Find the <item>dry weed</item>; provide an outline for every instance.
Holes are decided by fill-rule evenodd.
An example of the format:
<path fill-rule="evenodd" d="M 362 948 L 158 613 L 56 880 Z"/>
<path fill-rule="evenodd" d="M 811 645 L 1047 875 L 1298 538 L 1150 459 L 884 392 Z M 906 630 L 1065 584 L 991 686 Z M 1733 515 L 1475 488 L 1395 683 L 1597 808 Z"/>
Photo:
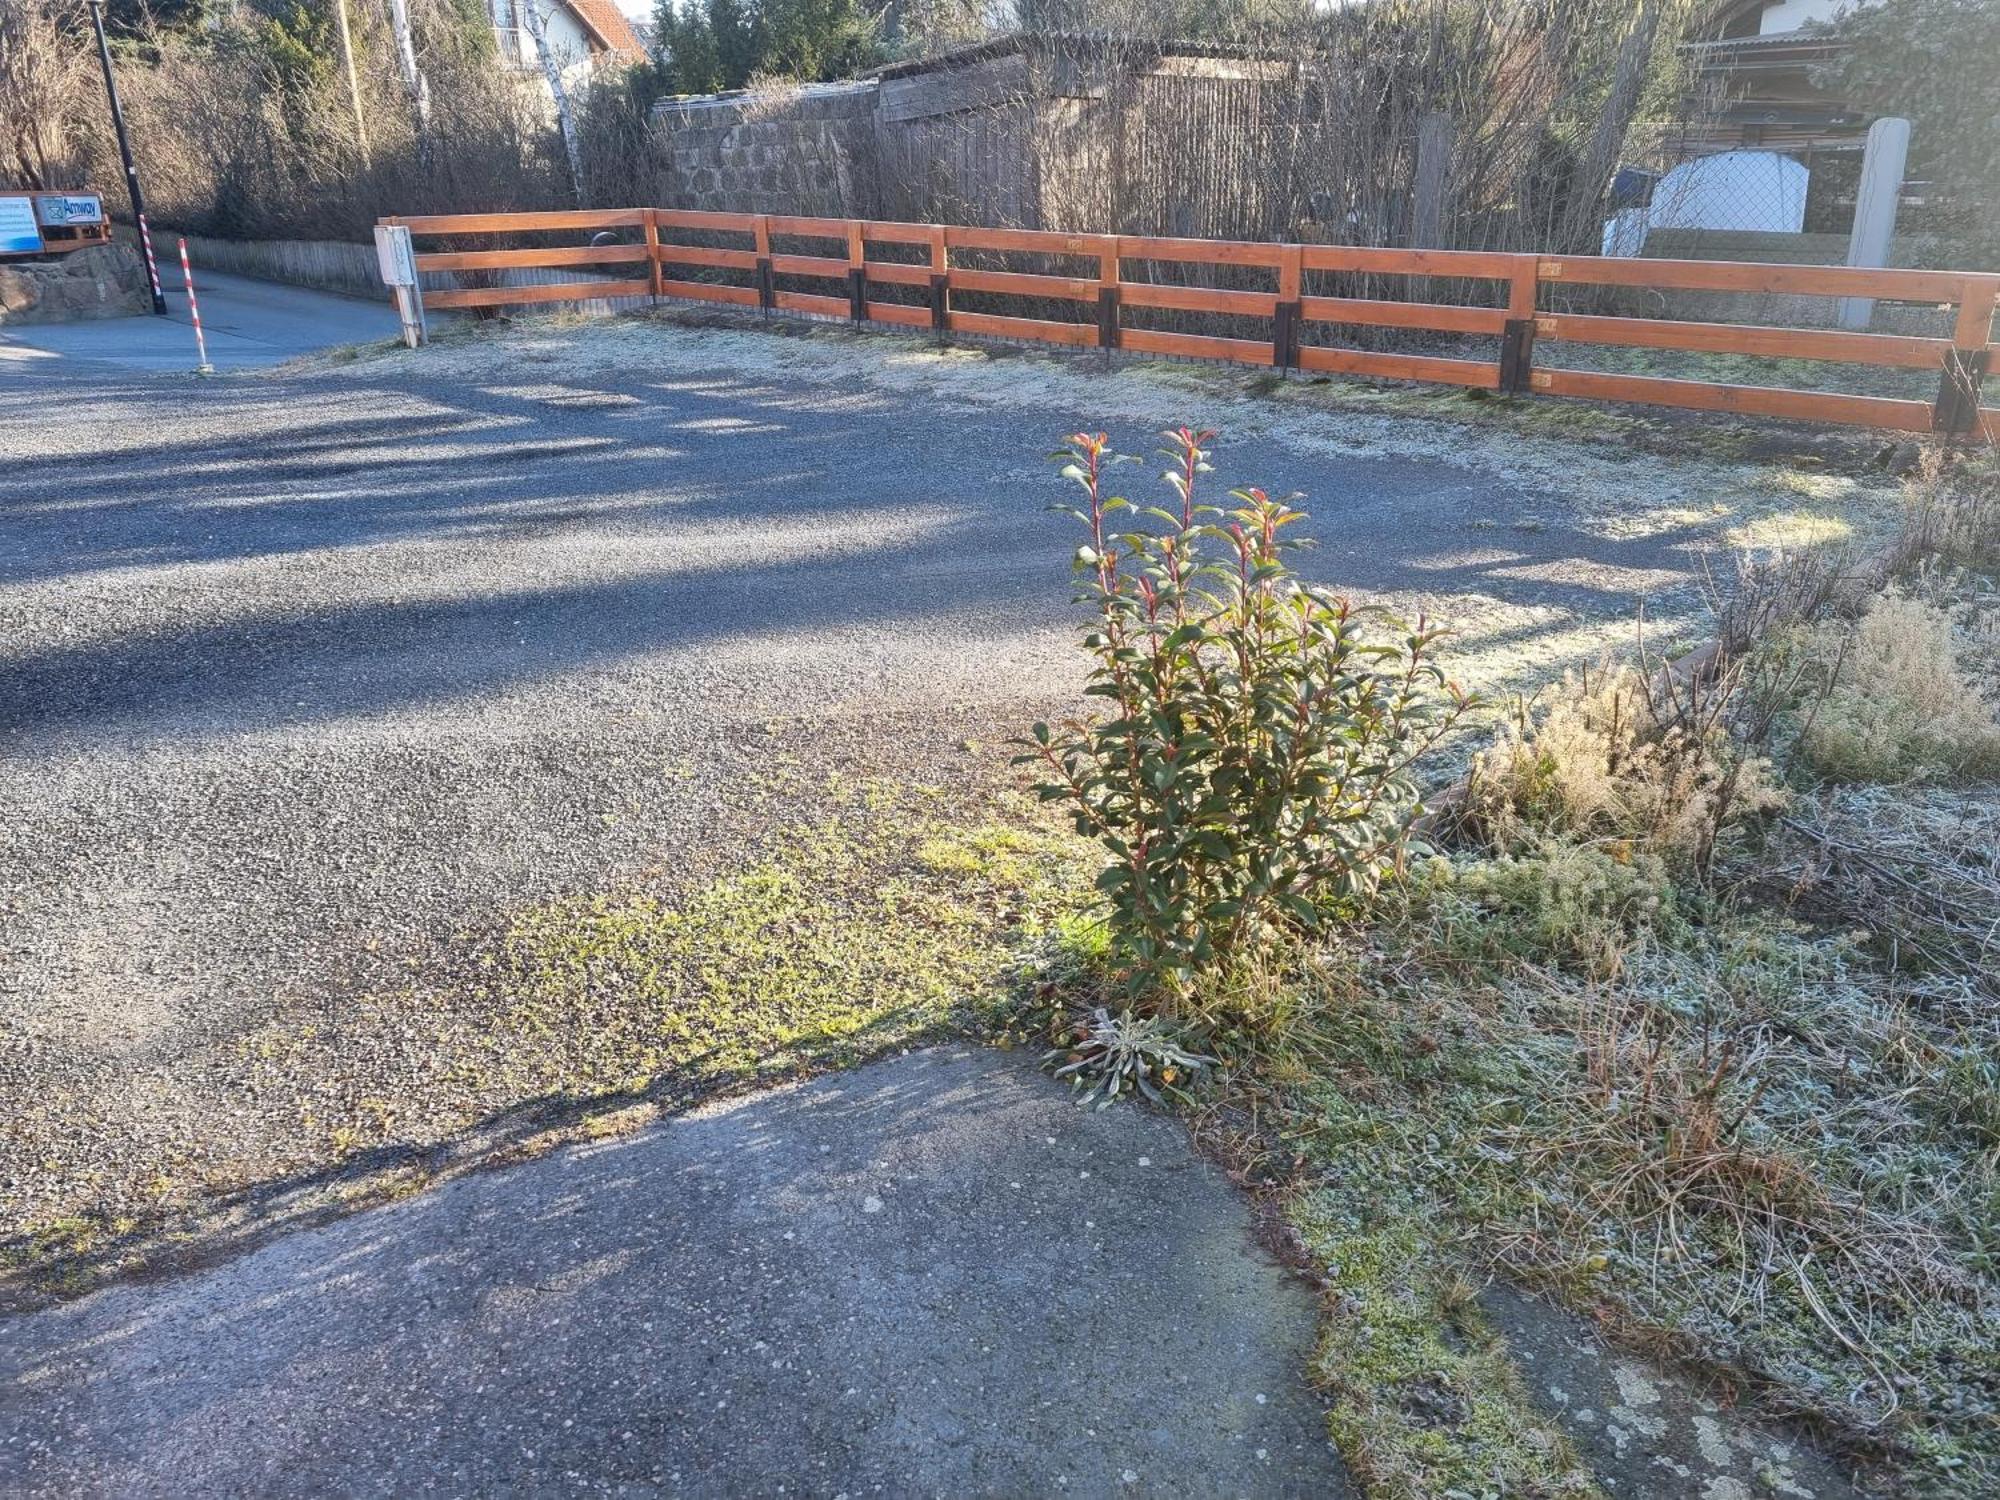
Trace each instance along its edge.
<path fill-rule="evenodd" d="M 1801 736 L 1800 747 L 1812 768 L 1837 780 L 1881 782 L 2000 774 L 2000 710 L 1974 674 L 1980 661 L 2000 656 L 1988 639 L 1992 630 L 1971 616 L 1957 620 L 1939 599 L 1948 595 L 1891 589 L 1878 596 L 1852 629 L 1838 623 L 1821 627 L 1810 650 L 1827 666 L 1833 689 Z"/>

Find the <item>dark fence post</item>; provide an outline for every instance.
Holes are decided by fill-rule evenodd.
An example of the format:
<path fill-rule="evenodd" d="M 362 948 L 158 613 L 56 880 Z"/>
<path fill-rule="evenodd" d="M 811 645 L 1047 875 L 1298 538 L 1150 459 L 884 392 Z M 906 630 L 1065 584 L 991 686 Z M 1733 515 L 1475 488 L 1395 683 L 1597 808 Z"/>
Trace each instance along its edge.
<path fill-rule="evenodd" d="M 1532 368 L 1532 354 L 1536 324 L 1533 318 L 1509 318 L 1504 325 L 1499 364 L 1499 390 L 1504 393 L 1519 394 L 1529 391 Z"/>
<path fill-rule="evenodd" d="M 1273 366 L 1287 371 L 1298 367 L 1301 322 L 1299 301 L 1279 301 L 1274 311 Z"/>
<path fill-rule="evenodd" d="M 760 309 L 767 316 L 775 307 L 775 286 L 771 260 L 771 246 L 768 215 L 760 214 L 754 218 L 753 232 L 756 260 L 756 278 Z"/>
<path fill-rule="evenodd" d="M 950 329 L 949 259 L 945 228 L 940 225 L 930 225 L 929 229 L 930 301 L 932 327 L 941 343 Z"/>
<path fill-rule="evenodd" d="M 1539 283 L 1542 271 L 1541 257 L 1531 254 L 1514 256 L 1508 287 L 1508 316 L 1504 323 L 1498 373 L 1498 388 L 1502 393 L 1525 394 L 1533 389 L 1533 349 L 1537 326 Z"/>
<path fill-rule="evenodd" d="M 1982 382 L 1988 371 L 1989 354 L 1987 350 L 1952 349 L 1946 353 L 1940 389 L 1933 408 L 1933 430 L 1946 436 L 1961 437 L 1971 435 L 1978 426 Z"/>
<path fill-rule="evenodd" d="M 1105 286 L 1100 288 L 1098 302 L 1098 347 L 1108 350 L 1118 348 L 1120 340 L 1120 297 L 1117 287 Z"/>

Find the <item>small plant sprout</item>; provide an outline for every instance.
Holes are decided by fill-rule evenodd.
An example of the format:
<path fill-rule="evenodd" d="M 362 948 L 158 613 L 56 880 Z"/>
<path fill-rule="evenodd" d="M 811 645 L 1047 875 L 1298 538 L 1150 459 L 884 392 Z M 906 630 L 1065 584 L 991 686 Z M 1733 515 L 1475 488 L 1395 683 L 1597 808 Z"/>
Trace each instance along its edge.
<path fill-rule="evenodd" d="M 1087 1022 L 1078 1022 L 1072 1029 L 1071 1045 L 1052 1049 L 1044 1058 L 1045 1065 L 1055 1065 L 1055 1077 L 1068 1078 L 1084 1104 L 1101 1109 L 1133 1091 L 1159 1105 L 1170 1097 L 1185 1097 L 1185 1085 L 1215 1060 L 1180 1047 L 1170 1026 L 1158 1017 L 1135 1017 L 1129 1010 L 1113 1017 L 1106 1008 L 1097 1008 Z"/>

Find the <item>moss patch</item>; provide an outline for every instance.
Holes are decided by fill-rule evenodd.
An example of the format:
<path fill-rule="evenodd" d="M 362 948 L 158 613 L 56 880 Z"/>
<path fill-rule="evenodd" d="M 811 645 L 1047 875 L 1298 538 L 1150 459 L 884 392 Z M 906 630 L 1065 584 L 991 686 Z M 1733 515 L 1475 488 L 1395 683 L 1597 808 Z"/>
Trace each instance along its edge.
<path fill-rule="evenodd" d="M 69 1199 L 0 1237 L 0 1304 L 75 1293 L 118 1271 L 220 1255 L 272 1230 L 404 1196 L 454 1173 L 632 1129 L 712 1094 L 864 1059 L 920 1040 L 973 1029 L 1004 1035 L 1021 954 L 1074 919 L 1090 890 L 1078 843 L 1020 799 L 833 784 L 817 819 L 764 832 L 754 858 L 681 890 L 656 880 L 533 906 L 488 933 L 465 935 L 439 967 L 398 990 L 344 997 L 328 1011 L 278 1017 L 236 1044 L 229 1097 L 234 1136 L 133 1157 L 128 1172 L 72 1173 Z"/>

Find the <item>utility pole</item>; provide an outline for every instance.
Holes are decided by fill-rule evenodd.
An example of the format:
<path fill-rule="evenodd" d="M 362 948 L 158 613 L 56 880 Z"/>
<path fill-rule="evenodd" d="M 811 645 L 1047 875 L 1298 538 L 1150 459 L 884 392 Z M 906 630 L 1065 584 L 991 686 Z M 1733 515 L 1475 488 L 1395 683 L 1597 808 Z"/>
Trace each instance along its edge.
<path fill-rule="evenodd" d="M 350 27 L 348 0 L 335 0 L 338 39 L 350 97 L 360 157 L 364 170 L 372 166 L 371 152 L 359 88 L 355 56 Z"/>
<path fill-rule="evenodd" d="M 95 35 L 106 86 L 110 112 L 126 178 L 130 201 L 146 264 L 153 310 L 156 315 L 166 315 L 168 311 L 152 253 L 142 191 L 129 143 L 106 34 L 103 10 L 104 0 L 89 0 Z"/>

